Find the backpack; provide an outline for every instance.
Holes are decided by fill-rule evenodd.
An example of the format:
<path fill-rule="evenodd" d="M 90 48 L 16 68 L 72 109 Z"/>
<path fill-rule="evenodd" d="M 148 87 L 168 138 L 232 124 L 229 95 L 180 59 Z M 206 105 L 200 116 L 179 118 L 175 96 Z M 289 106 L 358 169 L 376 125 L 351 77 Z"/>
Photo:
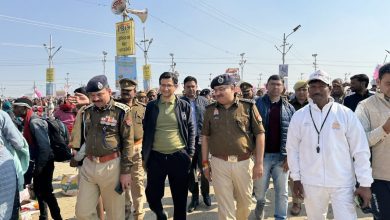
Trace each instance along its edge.
<path fill-rule="evenodd" d="M 63 162 L 71 159 L 72 156 L 70 148 L 68 146 L 69 142 L 69 138 L 67 129 L 63 122 L 58 119 L 45 119 L 48 125 L 49 136 L 51 149 L 52 149 L 54 157 L 55 162 Z"/>

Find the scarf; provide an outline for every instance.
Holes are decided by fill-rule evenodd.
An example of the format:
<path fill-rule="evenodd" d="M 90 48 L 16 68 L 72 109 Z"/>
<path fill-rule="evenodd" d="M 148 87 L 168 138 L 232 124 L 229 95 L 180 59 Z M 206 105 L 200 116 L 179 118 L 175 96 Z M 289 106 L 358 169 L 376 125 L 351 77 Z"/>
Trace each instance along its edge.
<path fill-rule="evenodd" d="M 27 142 L 30 147 L 33 146 L 34 146 L 33 137 L 31 133 L 30 127 L 30 123 L 31 117 L 33 114 L 33 113 L 32 109 L 27 109 L 27 112 L 25 117 L 23 121 L 24 121 L 23 135 L 27 141 Z"/>

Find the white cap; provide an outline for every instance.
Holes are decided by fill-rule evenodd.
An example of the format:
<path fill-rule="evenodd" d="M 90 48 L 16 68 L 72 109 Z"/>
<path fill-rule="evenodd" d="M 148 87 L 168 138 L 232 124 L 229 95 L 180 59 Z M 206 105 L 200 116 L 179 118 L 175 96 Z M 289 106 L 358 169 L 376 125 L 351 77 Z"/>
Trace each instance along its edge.
<path fill-rule="evenodd" d="M 320 70 L 315 71 L 317 72 L 312 73 L 309 77 L 308 83 L 310 83 L 310 82 L 315 80 L 319 80 L 329 85 L 331 84 L 331 80 L 329 74 L 324 71 Z"/>

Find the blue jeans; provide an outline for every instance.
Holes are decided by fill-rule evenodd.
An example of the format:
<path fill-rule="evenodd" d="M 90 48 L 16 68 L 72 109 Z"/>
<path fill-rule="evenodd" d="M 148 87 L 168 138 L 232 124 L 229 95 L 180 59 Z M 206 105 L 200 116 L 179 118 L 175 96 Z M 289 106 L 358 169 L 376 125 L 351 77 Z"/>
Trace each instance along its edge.
<path fill-rule="evenodd" d="M 287 219 L 288 199 L 288 180 L 289 172 L 284 172 L 282 167 L 283 163 L 283 159 L 280 153 L 265 153 L 264 157 L 263 166 L 263 176 L 259 179 L 254 182 L 254 190 L 257 202 L 257 205 L 264 207 L 266 200 L 266 194 L 269 187 L 270 178 L 272 177 L 275 191 L 275 213 L 274 215 L 275 219 Z"/>

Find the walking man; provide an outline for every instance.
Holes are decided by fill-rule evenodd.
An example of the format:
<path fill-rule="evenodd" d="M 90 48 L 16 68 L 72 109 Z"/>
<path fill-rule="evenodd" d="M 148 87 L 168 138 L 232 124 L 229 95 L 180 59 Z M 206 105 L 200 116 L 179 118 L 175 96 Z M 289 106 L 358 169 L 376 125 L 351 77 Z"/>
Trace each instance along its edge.
<path fill-rule="evenodd" d="M 49 207 L 51 215 L 54 220 L 60 220 L 62 219 L 57 201 L 53 193 L 53 188 L 52 184 L 54 168 L 54 155 L 51 149 L 47 122 L 33 113 L 32 108 L 32 102 L 30 99 L 22 97 L 15 100 L 13 104 L 15 116 L 23 118 L 23 135 L 29 144 L 30 152 L 30 165 L 25 177 L 25 183 L 27 184 L 31 183 L 31 178 L 33 178 L 33 183 L 34 191 L 37 197 L 40 211 L 39 219 L 44 220 L 48 219 L 47 207 Z"/>
<path fill-rule="evenodd" d="M 354 112 L 359 102 L 369 97 L 374 94 L 370 92 L 367 88 L 369 83 L 369 79 L 367 75 L 363 74 L 359 74 L 355 75 L 350 78 L 351 82 L 350 90 L 355 93 L 348 96 L 344 98 L 344 105 L 349 108 Z"/>
<path fill-rule="evenodd" d="M 218 204 L 218 219 L 223 220 L 228 219 L 247 220 L 251 210 L 250 209 L 252 202 L 253 179 L 259 179 L 263 173 L 264 131 L 261 118 L 253 102 L 238 98 L 234 95 L 235 91 L 235 85 L 234 78 L 227 74 L 223 74 L 218 76 L 212 80 L 211 87 L 214 91 L 216 102 L 207 106 L 202 131 L 202 145 L 203 171 L 208 179 L 213 181 L 214 190 Z M 209 152 L 212 156 L 209 162 Z M 250 159 L 253 154 L 254 160 Z"/>
<path fill-rule="evenodd" d="M 255 215 L 256 219 L 263 219 L 264 213 L 264 208 L 266 200 L 266 194 L 269 187 L 270 178 L 272 177 L 275 190 L 275 208 L 274 215 L 275 219 L 287 219 L 288 197 L 288 171 L 286 145 L 287 133 L 288 128 L 291 118 L 295 111 L 294 107 L 284 98 L 281 97 L 284 87 L 284 80 L 278 75 L 273 75 L 269 77 L 266 86 L 268 92 L 256 101 L 256 105 L 264 121 L 264 125 L 266 133 L 266 137 L 264 159 L 264 177 L 255 181 L 254 184 L 254 188 L 255 196 L 257 201 L 255 211 Z"/>
<path fill-rule="evenodd" d="M 141 152 L 142 148 L 143 128 L 142 123 L 144 118 L 145 110 L 145 104 L 138 101 L 136 97 L 136 89 L 137 83 L 130 79 L 124 78 L 119 81 L 121 92 L 121 98 L 120 102 L 127 105 L 130 109 L 132 117 L 134 132 L 134 145 L 132 159 L 133 165 L 131 168 L 131 173 L 132 182 L 130 190 L 125 191 L 126 204 L 125 211 L 126 220 L 130 219 L 131 210 L 132 202 L 133 200 L 134 211 L 133 215 L 135 220 L 144 220 L 144 212 L 143 208 L 144 198 L 144 170 L 142 164 L 142 159 Z M 131 191 L 131 197 L 129 196 Z"/>
<path fill-rule="evenodd" d="M 111 90 L 108 85 L 107 78 L 103 74 L 92 78 L 88 83 L 86 89 L 92 103 L 83 109 L 82 115 L 76 119 L 76 125 L 78 119 L 82 120 L 81 126 L 75 126 L 74 129 L 80 129 L 80 131 L 74 131 L 84 136 L 80 140 L 84 140 L 86 146 L 85 150 L 86 156 L 80 169 L 79 192 L 76 205 L 76 217 L 80 220 L 84 220 L 97 219 L 96 207 L 98 202 L 99 196 L 101 195 L 107 219 L 125 219 L 125 195 L 121 192 L 130 189 L 131 181 L 130 173 L 132 164 L 134 137 L 133 122 L 129 106 L 114 101 L 111 97 Z M 73 141 L 73 146 L 81 146 L 82 143 L 78 144 Z"/>
<path fill-rule="evenodd" d="M 203 120 L 205 108 L 208 104 L 208 100 L 204 97 L 196 95 L 197 87 L 197 79 L 191 76 L 189 76 L 184 79 L 185 96 L 181 98 L 191 104 L 192 117 L 195 133 L 195 153 L 192 160 L 191 166 L 191 170 L 189 184 L 189 190 L 192 194 L 192 198 L 188 208 L 189 213 L 193 212 L 199 204 L 199 191 L 198 174 L 199 170 L 201 175 L 200 185 L 202 197 L 204 202 L 206 206 L 211 206 L 211 199 L 209 195 L 209 183 L 202 170 L 201 137 L 201 132 L 203 124 Z"/>
<path fill-rule="evenodd" d="M 377 81 L 381 92 L 376 92 L 376 94 L 360 102 L 356 110 L 356 114 L 362 124 L 367 136 L 368 142 L 372 151 L 372 169 L 374 182 L 371 186 L 371 190 L 377 199 L 378 207 L 380 213 L 377 220 L 381 220 L 390 219 L 390 170 L 388 169 L 390 166 L 390 109 L 390 63 L 387 63 L 379 69 L 379 78 Z"/>
<path fill-rule="evenodd" d="M 147 176 L 146 197 L 150 208 L 156 215 L 158 220 L 167 220 L 167 214 L 163 209 L 161 200 L 164 195 L 165 179 L 168 176 L 174 207 L 173 220 L 186 220 L 186 211 L 187 203 L 189 176 L 191 160 L 194 154 L 195 132 L 192 118 L 191 107 L 189 103 L 176 97 L 174 93 L 178 86 L 178 77 L 173 73 L 169 72 L 165 72 L 159 76 L 160 94 L 156 100 L 149 102 L 146 108 L 144 123 L 144 136 L 142 146 L 142 156 L 147 172 Z"/>
<path fill-rule="evenodd" d="M 368 145 L 362 125 L 351 110 L 333 100 L 330 95 L 330 77 L 326 72 L 319 70 L 310 75 L 308 83 L 310 99 L 309 104 L 295 113 L 291 120 L 288 132 L 287 144 L 288 162 L 291 172 L 291 177 L 294 181 L 293 193 L 305 200 L 306 212 L 309 220 L 317 220 L 326 219 L 329 201 L 331 201 L 335 219 L 350 220 L 357 219 L 354 201 L 354 194 L 362 198 L 364 202 L 363 207 L 368 207 L 371 197 L 370 187 L 373 182 L 369 160 L 370 154 Z M 356 178 L 360 185 L 355 191 Z"/>

